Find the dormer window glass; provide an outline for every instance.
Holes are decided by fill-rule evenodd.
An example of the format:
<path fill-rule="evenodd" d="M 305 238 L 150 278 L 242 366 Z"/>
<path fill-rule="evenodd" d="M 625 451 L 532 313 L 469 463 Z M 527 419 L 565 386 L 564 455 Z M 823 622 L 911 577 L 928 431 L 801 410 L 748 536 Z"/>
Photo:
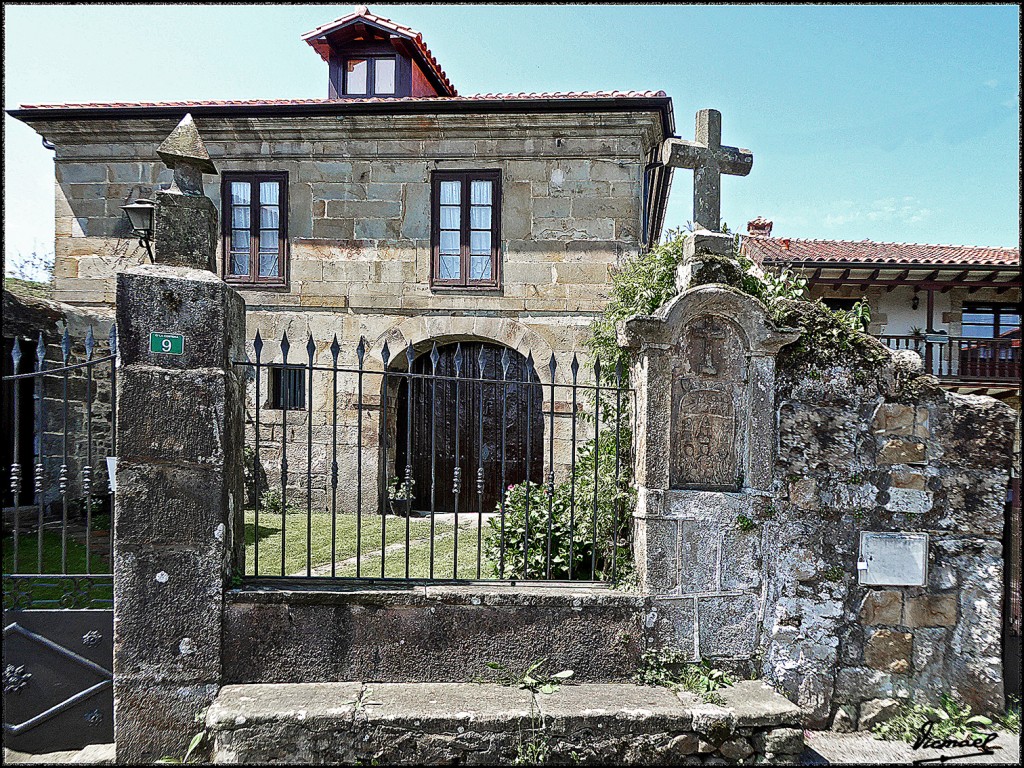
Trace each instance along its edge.
<path fill-rule="evenodd" d="M 367 57 L 357 58 L 353 57 L 345 60 L 344 67 L 344 94 L 356 96 L 394 95 L 396 88 L 396 57 Z"/>

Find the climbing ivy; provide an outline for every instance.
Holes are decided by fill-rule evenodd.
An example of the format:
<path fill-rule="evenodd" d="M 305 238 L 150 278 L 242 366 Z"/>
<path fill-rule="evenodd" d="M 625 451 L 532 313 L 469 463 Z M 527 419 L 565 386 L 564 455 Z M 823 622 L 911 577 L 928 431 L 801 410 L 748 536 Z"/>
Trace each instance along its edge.
<path fill-rule="evenodd" d="M 862 333 L 870 320 L 870 308 L 866 302 L 859 302 L 849 311 L 831 309 L 807 297 L 807 280 L 786 268 L 774 271 L 763 269 L 740 251 L 740 237 L 734 235 L 733 257 L 706 256 L 697 277 L 701 282 L 719 282 L 738 289 L 760 300 L 765 306 L 772 321 L 780 326 L 800 329 L 803 333 L 797 342 L 783 349 L 778 362 L 781 369 L 814 369 L 853 362 L 868 370 L 878 368 L 888 357 L 881 344 Z M 628 353 L 617 345 L 616 330 L 618 323 L 637 315 L 650 315 L 676 295 L 676 270 L 683 260 L 685 238 L 691 233 L 680 229 L 669 230 L 662 242 L 631 258 L 613 273 L 610 299 L 601 316 L 591 323 L 588 350 L 602 361 L 604 377 L 611 381 L 617 363 L 628 371 Z"/>

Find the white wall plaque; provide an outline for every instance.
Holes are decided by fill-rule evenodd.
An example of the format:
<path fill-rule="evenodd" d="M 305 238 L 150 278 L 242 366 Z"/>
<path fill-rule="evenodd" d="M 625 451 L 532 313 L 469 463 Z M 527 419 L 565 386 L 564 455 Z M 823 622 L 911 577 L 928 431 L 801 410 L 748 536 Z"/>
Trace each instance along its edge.
<path fill-rule="evenodd" d="M 927 581 L 928 545 L 928 533 L 902 533 L 860 532 L 860 553 L 858 565 L 859 583 L 866 585 L 909 586 L 925 586 Z"/>

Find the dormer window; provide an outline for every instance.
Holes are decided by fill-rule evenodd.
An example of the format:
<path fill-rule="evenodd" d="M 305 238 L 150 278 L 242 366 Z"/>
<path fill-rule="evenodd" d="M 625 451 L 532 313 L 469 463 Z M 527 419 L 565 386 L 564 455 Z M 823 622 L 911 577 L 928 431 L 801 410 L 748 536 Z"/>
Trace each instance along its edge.
<path fill-rule="evenodd" d="M 458 94 L 417 31 L 372 13 L 364 6 L 358 6 L 354 12 L 306 33 L 303 38 L 329 65 L 328 99 L 453 97 Z"/>
<path fill-rule="evenodd" d="M 396 94 L 396 76 L 397 68 L 396 57 L 352 57 L 345 59 L 343 70 L 343 94 L 347 96 L 390 96 Z"/>

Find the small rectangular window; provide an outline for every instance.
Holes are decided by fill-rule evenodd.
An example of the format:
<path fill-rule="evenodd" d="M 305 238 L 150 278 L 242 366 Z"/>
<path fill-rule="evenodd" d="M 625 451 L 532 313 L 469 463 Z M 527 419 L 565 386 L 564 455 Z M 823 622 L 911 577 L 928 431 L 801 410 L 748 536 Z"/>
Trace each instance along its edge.
<path fill-rule="evenodd" d="M 305 378 L 306 370 L 301 367 L 270 366 L 270 403 L 268 407 L 280 410 L 303 410 L 306 406 L 306 385 Z"/>
<path fill-rule="evenodd" d="M 433 174 L 432 236 L 434 256 L 431 276 L 433 286 L 440 287 L 500 288 L 499 262 L 500 240 L 500 171 L 440 171 Z"/>
<path fill-rule="evenodd" d="M 230 283 L 284 286 L 287 282 L 287 174 L 279 172 L 244 173 L 228 172 L 224 174 L 222 204 L 224 263 L 224 279 Z"/>

